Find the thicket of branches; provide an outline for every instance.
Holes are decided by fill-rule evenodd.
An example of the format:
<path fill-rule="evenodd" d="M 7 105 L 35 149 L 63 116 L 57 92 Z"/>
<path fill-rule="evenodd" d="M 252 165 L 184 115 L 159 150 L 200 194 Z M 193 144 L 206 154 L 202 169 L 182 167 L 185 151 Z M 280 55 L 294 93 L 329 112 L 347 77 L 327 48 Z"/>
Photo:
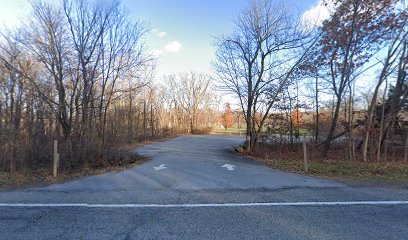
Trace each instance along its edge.
<path fill-rule="evenodd" d="M 217 49 L 214 68 L 225 89 L 233 93 L 238 97 L 242 113 L 245 118 L 247 128 L 246 137 L 246 149 L 250 151 L 254 150 L 259 139 L 259 135 L 278 98 L 278 94 L 286 88 L 296 68 L 303 60 L 310 46 L 309 34 L 301 26 L 298 18 L 284 5 L 274 5 L 272 1 L 262 0 L 260 1 L 252 1 L 249 7 L 243 10 L 237 19 L 235 28 L 233 32 L 217 38 L 214 45 Z M 301 52 L 298 51 L 303 45 L 307 49 Z"/>
<path fill-rule="evenodd" d="M 0 49 L 0 171 L 22 171 L 50 167 L 52 163 L 52 143 L 54 139 L 59 139 L 60 167 L 67 170 L 85 167 L 100 167 L 111 163 L 107 157 L 112 146 L 146 140 L 175 133 L 200 131 L 201 127 L 213 127 L 217 115 L 212 112 L 214 100 L 209 94 L 211 86 L 209 77 L 203 74 L 188 73 L 167 77 L 166 85 L 155 83 L 153 79 L 155 74 L 155 62 L 145 46 L 143 39 L 149 28 L 144 22 L 133 20 L 121 3 L 115 2 L 107 6 L 98 5 L 85 0 L 64 0 L 60 2 L 48 3 L 34 0 L 33 11 L 18 29 L 3 31 L 1 36 Z"/>
<path fill-rule="evenodd" d="M 332 0 L 323 2 L 331 11 L 331 16 L 316 27 L 313 22 L 299 22 L 299 18 L 283 4 L 277 4 L 269 0 L 257 0 L 241 13 L 235 24 L 236 28 L 232 33 L 219 37 L 216 42 L 217 58 L 214 64 L 214 68 L 225 89 L 238 97 L 247 126 L 247 137 L 246 150 L 250 152 L 255 150 L 261 134 L 267 131 L 289 136 L 289 142 L 293 144 L 293 136 L 298 137 L 301 133 L 309 136 L 315 141 L 315 147 L 321 147 L 324 157 L 333 149 L 333 143 L 344 144 L 347 151 L 347 159 L 369 161 L 389 156 L 390 148 L 392 153 L 405 152 L 405 160 L 408 156 L 407 95 L 407 65 L 408 61 L 407 48 L 407 10 L 399 0 Z M 368 89 L 356 89 L 356 83 L 365 81 Z M 368 72 L 373 80 L 367 80 Z"/>
<path fill-rule="evenodd" d="M 331 16 L 317 26 L 305 22 L 288 7 L 271 0 L 255 0 L 241 12 L 231 33 L 220 36 L 215 40 L 216 56 L 213 66 L 222 89 L 231 93 L 239 99 L 239 111 L 226 108 L 224 116 L 220 116 L 218 109 L 220 101 L 214 94 L 213 77 L 201 73 L 189 72 L 163 76 L 161 82 L 155 82 L 155 61 L 142 41 L 149 28 L 144 22 L 134 20 L 120 3 L 115 2 L 107 6 L 98 5 L 85 0 L 63 0 L 52 4 L 34 0 L 32 13 L 22 22 L 21 27 L 1 32 L 0 44 L 0 171 L 19 171 L 49 168 L 52 163 L 52 143 L 55 138 L 59 141 L 60 167 L 67 170 L 85 167 L 97 167 L 113 164 L 107 157 L 113 146 L 180 133 L 205 133 L 222 121 L 225 128 L 232 127 L 234 121 L 238 128 L 246 127 L 246 151 L 253 152 L 266 133 L 278 133 L 292 144 L 303 134 L 309 137 L 325 156 L 334 149 L 346 149 L 346 159 L 368 161 L 387 159 L 408 158 L 408 89 L 407 78 L 408 50 L 407 11 L 398 0 L 331 0 L 325 2 L 331 10 Z M 372 87 L 360 88 L 363 81 Z"/>
<path fill-rule="evenodd" d="M 210 76 L 206 74 L 193 72 L 186 72 L 175 75 L 165 75 L 161 84 L 162 94 L 167 100 L 166 104 L 166 108 L 168 111 L 165 122 L 168 122 L 168 128 L 175 132 L 186 132 L 196 134 L 209 133 L 212 128 L 218 124 L 219 120 L 219 114 L 218 107 L 220 103 L 220 99 L 214 94 L 214 88 Z"/>

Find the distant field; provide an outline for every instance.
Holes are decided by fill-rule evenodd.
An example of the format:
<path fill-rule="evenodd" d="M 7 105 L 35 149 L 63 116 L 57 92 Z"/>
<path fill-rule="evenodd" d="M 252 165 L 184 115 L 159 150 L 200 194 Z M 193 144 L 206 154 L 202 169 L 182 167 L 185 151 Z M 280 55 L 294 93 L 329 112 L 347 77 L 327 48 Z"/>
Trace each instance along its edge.
<path fill-rule="evenodd" d="M 226 130 L 222 128 L 218 128 L 214 130 L 213 133 L 220 134 L 245 134 L 246 130 L 247 129 L 241 128 L 229 128 Z M 301 128 L 300 130 L 299 128 L 299 135 L 302 136 L 310 136 L 311 134 L 310 130 Z M 287 131 L 280 132 L 278 131 L 273 131 L 269 133 L 275 135 L 280 134 L 285 135 L 289 135 L 289 132 Z M 267 129 L 263 129 L 261 132 L 262 135 L 268 134 Z M 295 135 L 295 131 L 293 134 Z"/>
<path fill-rule="evenodd" d="M 232 134 L 230 135 L 236 134 L 238 135 L 245 134 L 246 130 L 246 129 L 230 128 L 228 129 L 215 129 L 213 132 L 213 133 L 218 134 Z"/>

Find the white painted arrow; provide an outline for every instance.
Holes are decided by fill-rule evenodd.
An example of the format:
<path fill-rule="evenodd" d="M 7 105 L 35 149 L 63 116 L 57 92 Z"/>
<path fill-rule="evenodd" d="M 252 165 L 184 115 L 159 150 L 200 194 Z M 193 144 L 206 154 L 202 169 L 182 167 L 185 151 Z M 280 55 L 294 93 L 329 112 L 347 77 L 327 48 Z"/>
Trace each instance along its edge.
<path fill-rule="evenodd" d="M 225 164 L 221 167 L 224 167 L 228 169 L 229 171 L 233 171 L 236 166 L 234 165 L 229 164 Z"/>
<path fill-rule="evenodd" d="M 157 171 L 168 168 L 164 165 L 166 164 L 161 164 L 160 166 L 154 167 L 153 168 Z"/>

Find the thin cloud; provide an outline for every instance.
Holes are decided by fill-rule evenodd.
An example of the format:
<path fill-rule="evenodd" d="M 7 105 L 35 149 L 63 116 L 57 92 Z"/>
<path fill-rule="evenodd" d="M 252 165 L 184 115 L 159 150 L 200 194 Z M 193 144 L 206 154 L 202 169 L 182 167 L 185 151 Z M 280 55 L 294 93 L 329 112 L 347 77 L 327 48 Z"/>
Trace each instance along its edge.
<path fill-rule="evenodd" d="M 166 50 L 168 52 L 176 53 L 180 51 L 182 46 L 182 44 L 178 41 L 171 41 L 165 45 L 164 50 Z"/>
<path fill-rule="evenodd" d="M 306 26 L 313 27 L 321 26 L 324 20 L 328 19 L 329 18 L 331 14 L 332 4 L 329 3 L 327 6 L 323 4 L 323 0 L 319 0 L 319 2 L 314 6 L 308 10 L 303 13 L 302 17 L 302 21 Z"/>
<path fill-rule="evenodd" d="M 159 35 L 157 36 L 161 38 L 164 37 L 167 33 L 163 31 L 159 32 L 158 33 L 157 35 Z"/>
<path fill-rule="evenodd" d="M 152 55 L 158 57 L 156 56 L 160 56 L 161 55 L 163 51 L 159 49 L 156 49 L 152 51 Z"/>

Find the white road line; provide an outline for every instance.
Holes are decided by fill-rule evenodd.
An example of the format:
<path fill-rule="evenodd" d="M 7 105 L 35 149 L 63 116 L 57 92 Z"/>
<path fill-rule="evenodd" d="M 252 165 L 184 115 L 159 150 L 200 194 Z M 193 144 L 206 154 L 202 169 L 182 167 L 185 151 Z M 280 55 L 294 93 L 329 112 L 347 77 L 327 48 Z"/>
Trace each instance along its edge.
<path fill-rule="evenodd" d="M 154 167 L 153 168 L 157 171 L 161 171 L 159 170 L 166 169 L 167 168 L 165 164 L 161 164 L 160 166 Z"/>
<path fill-rule="evenodd" d="M 49 208 L 68 207 L 91 208 L 207 208 L 230 207 L 268 207 L 277 206 L 275 207 L 284 206 L 343 206 L 366 205 L 408 205 L 408 201 L 349 201 L 347 202 L 275 202 L 253 203 L 219 203 L 197 204 L 98 204 L 76 203 L 0 203 L 0 207 L 35 208 Z"/>
<path fill-rule="evenodd" d="M 229 171 L 233 171 L 236 166 L 234 165 L 229 164 L 225 164 L 221 167 L 223 168 L 227 168 Z"/>

